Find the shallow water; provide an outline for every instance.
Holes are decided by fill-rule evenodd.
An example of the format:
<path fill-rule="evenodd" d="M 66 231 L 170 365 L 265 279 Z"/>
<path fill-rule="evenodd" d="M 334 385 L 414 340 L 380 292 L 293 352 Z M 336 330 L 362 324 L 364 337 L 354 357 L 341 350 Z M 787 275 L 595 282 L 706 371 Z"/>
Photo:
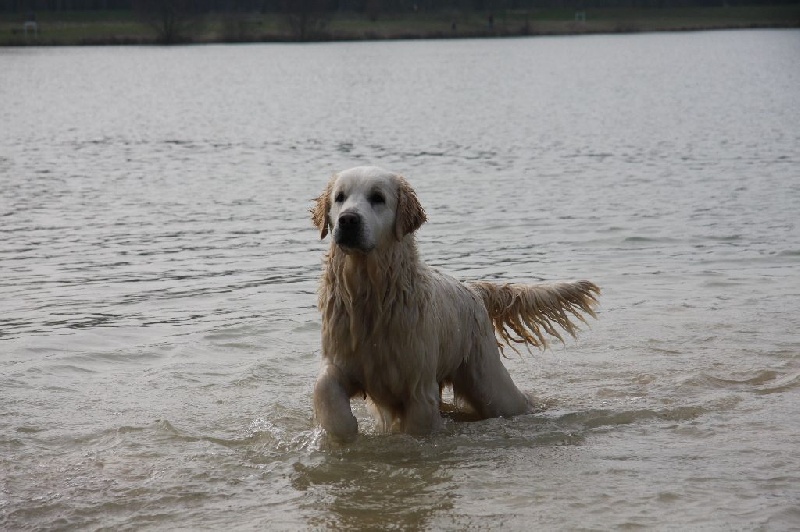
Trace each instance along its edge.
<path fill-rule="evenodd" d="M 751 31 L 505 40 L 281 45 L 0 50 L 0 528 L 238 528 L 604 529 L 621 527 L 779 530 L 800 526 L 800 395 L 800 232 L 797 227 L 800 198 L 800 31 Z M 349 447 L 328 443 L 311 419 L 311 389 L 320 354 L 315 292 L 326 242 L 320 242 L 307 211 L 332 172 L 365 162 L 405 173 L 427 209 L 429 221 L 417 235 L 425 260 L 460 278 L 526 281 L 589 278 L 604 288 L 601 311 L 576 340 L 505 360 L 518 386 L 536 396 L 542 408 L 536 415 L 474 423 L 446 422 L 444 432 L 425 438 L 378 434 L 362 402 L 355 401 L 363 436 Z"/>

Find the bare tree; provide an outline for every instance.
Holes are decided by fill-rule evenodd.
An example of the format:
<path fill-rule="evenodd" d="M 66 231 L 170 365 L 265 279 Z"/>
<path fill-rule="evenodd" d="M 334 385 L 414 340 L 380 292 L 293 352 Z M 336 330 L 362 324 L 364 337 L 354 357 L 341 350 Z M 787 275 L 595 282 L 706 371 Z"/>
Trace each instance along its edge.
<path fill-rule="evenodd" d="M 332 17 L 333 12 L 331 0 L 284 0 L 283 5 L 283 9 L 284 17 L 294 38 L 303 41 L 311 39 L 320 34 L 325 28 Z"/>
<path fill-rule="evenodd" d="M 190 28 L 197 22 L 198 14 L 195 8 L 196 2 L 189 0 L 134 0 L 133 4 L 135 12 L 143 22 L 155 30 L 158 42 L 165 44 L 184 42 L 188 39 Z"/>

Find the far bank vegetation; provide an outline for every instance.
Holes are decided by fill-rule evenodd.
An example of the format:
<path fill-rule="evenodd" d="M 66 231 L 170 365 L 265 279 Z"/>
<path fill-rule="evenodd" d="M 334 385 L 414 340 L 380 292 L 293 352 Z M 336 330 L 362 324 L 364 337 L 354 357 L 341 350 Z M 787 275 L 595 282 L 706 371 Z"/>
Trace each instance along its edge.
<path fill-rule="evenodd" d="M 491 37 L 540 35 L 747 28 L 800 27 L 800 2 L 793 0 L 752 1 L 748 0 L 389 0 L 4 0 L 0 5 L 0 45 L 151 44 L 171 44 L 225 42 L 316 41 L 341 40 Z"/>

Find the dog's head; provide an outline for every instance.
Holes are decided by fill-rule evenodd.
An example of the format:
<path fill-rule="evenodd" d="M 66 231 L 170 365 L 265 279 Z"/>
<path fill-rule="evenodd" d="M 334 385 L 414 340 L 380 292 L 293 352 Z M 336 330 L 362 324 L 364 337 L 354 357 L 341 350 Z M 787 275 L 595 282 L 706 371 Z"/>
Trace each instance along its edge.
<path fill-rule="evenodd" d="M 356 167 L 334 175 L 329 182 L 325 190 L 315 201 L 315 206 L 311 209 L 313 222 L 320 231 L 321 239 L 331 232 L 335 243 L 346 252 L 367 252 L 389 246 L 393 240 L 399 241 L 420 227 L 426 220 L 426 215 L 413 190 L 403 177 L 377 167 Z"/>

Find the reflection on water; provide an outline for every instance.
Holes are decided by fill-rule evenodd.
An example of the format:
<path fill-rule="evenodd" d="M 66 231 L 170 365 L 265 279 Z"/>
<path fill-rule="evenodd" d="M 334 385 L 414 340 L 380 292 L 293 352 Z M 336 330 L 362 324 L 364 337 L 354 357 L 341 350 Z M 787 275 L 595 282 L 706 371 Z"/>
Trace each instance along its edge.
<path fill-rule="evenodd" d="M 432 516 L 452 510 L 454 494 L 446 489 L 453 479 L 443 468 L 441 452 L 425 452 L 426 443 L 408 442 L 404 445 L 393 442 L 387 444 L 384 440 L 379 447 L 368 444 L 354 452 L 327 452 L 318 464 L 310 466 L 296 464 L 292 485 L 295 489 L 312 494 L 311 502 L 306 509 L 311 515 L 309 523 L 312 527 L 331 528 L 382 528 L 388 523 L 397 523 L 410 528 L 424 528 L 429 526 Z"/>
<path fill-rule="evenodd" d="M 587 527 L 786 528 L 798 522 L 797 392 L 800 387 L 797 224 L 800 103 L 797 30 L 465 41 L 133 48 L 30 49 L 0 52 L 0 331 L 0 528 L 476 528 L 543 529 Z M 426 261 L 461 278 L 520 281 L 590 278 L 604 288 L 599 316 L 576 341 L 505 360 L 514 379 L 541 407 L 531 416 L 469 423 L 447 418 L 443 433 L 423 439 L 377 433 L 362 401 L 354 401 L 363 436 L 350 447 L 330 443 L 312 422 L 310 397 L 320 349 L 315 289 L 324 249 L 307 211 L 333 171 L 366 162 L 403 172 L 415 187 L 430 217 L 417 236 Z"/>

